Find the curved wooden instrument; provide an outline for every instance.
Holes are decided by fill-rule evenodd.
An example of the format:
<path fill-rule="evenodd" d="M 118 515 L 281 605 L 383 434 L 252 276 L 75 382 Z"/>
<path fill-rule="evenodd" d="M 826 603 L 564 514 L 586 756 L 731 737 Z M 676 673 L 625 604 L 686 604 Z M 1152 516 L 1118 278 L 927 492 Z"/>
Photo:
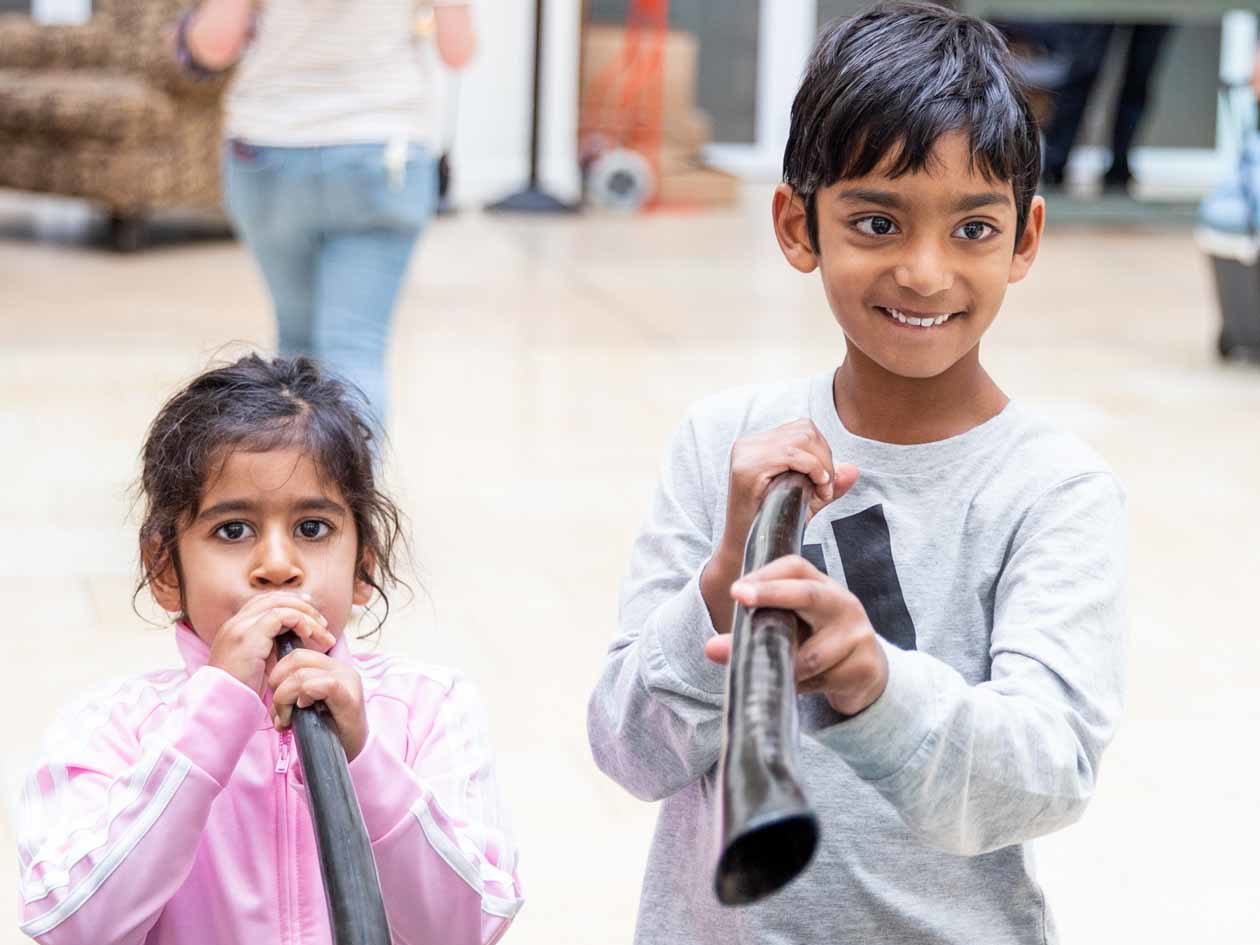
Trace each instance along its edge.
<path fill-rule="evenodd" d="M 737 603 L 733 619 L 732 644 L 727 681 L 724 736 L 720 773 L 722 809 L 721 853 L 715 876 L 717 899 L 728 906 L 752 903 L 782 888 L 806 868 L 814 853 L 818 838 L 818 820 L 805 798 L 797 772 L 798 722 L 794 667 L 799 639 L 798 617 L 791 611 L 757 608 L 750 613 Z M 774 478 L 747 538 L 742 574 L 747 574 L 781 557 L 800 553 L 812 483 L 802 473 L 786 472 Z"/>
<path fill-rule="evenodd" d="M 309 799 L 334 945 L 390 945 L 390 934 L 372 850 L 348 769 L 348 763 L 333 720 L 322 702 L 307 708 L 294 708 L 292 722 Z M 277 637 L 277 654 L 280 659 L 302 645 L 291 630 Z"/>

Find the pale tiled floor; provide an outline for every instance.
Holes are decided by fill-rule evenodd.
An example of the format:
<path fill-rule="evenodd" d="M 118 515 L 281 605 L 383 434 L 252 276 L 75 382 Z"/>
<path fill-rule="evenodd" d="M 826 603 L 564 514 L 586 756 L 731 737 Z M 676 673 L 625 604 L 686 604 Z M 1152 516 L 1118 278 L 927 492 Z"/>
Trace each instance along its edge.
<path fill-rule="evenodd" d="M 520 222 L 469 214 L 438 224 L 417 260 L 403 297 L 394 362 L 396 401 L 394 485 L 413 521 L 421 594 L 386 626 L 387 648 L 461 666 L 480 683 L 488 701 L 505 789 L 516 817 L 528 903 L 507 941 L 521 945 L 596 945 L 629 941 L 653 812 L 598 774 L 584 744 L 584 701 L 614 627 L 616 587 L 668 433 L 692 398 L 735 383 L 813 371 L 834 363 L 841 342 L 814 280 L 798 277 L 780 261 L 768 228 L 767 193 L 753 189 L 738 212 Z M 1259 656 L 1254 590 L 1260 563 L 1260 367 L 1218 365 L 1211 352 L 1216 317 L 1207 268 L 1185 231 L 1054 231 L 1054 224 L 1032 279 L 1014 289 L 987 346 L 988 365 L 1010 393 L 1047 411 L 1102 449 L 1128 485 L 1132 515 L 1132 638 L 1128 718 L 1105 762 L 1097 799 L 1082 824 L 1039 844 L 1041 870 L 1066 943 L 1260 943 Z M 0 760 L 10 778 L 57 707 L 89 681 L 170 662 L 174 651 L 164 630 L 148 628 L 130 611 L 134 538 L 127 493 L 142 432 L 163 397 L 231 341 L 268 344 L 272 330 L 262 286 L 240 247 L 212 241 L 121 257 L 73 243 L 75 211 L 33 204 L 0 194 L 0 423 L 0 603 L 8 617 Z M 12 856 L 0 856 L 0 888 L 14 889 Z M 25 239 L 30 219 L 44 220 L 44 240 Z"/>

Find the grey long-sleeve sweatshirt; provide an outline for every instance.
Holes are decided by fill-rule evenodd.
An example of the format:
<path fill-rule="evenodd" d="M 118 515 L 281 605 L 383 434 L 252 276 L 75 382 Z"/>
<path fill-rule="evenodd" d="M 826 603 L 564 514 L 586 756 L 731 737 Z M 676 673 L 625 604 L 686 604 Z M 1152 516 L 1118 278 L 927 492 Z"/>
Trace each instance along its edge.
<path fill-rule="evenodd" d="M 662 801 L 642 891 L 636 939 L 641 945 L 823 943 L 898 945 L 1054 942 L 1054 930 L 1024 842 L 1075 822 L 1093 793 L 1102 751 L 1112 737 L 1122 704 L 1126 532 L 1124 492 L 1104 463 L 1087 447 L 1011 402 L 998 416 L 958 437 L 905 447 L 855 437 L 843 428 L 833 406 L 830 372 L 806 380 L 721 394 L 695 406 L 673 439 L 649 516 L 637 540 L 621 599 L 620 628 L 588 706 L 588 733 L 595 760 L 602 770 L 639 798 Z M 842 722 L 820 695 L 798 696 L 802 731 L 800 758 L 806 790 L 820 817 L 822 838 L 810 869 L 785 889 L 753 907 L 722 908 L 712 892 L 719 823 L 717 776 L 725 669 L 707 662 L 701 650 L 714 631 L 697 579 L 723 531 L 730 448 L 736 438 L 806 416 L 814 421 L 839 461 L 854 462 L 862 472 L 857 486 L 814 516 L 806 531 L 804 554 L 861 599 L 887 653 L 890 673 L 886 692 L 862 714 Z"/>

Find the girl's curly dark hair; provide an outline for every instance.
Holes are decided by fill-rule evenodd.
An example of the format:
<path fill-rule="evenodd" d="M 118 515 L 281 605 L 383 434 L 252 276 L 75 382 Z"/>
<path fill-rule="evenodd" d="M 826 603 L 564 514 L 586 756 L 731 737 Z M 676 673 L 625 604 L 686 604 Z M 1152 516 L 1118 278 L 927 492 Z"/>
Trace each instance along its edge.
<path fill-rule="evenodd" d="M 253 353 L 233 363 L 204 372 L 166 402 L 150 427 L 142 451 L 142 470 L 136 493 L 145 505 L 139 533 L 141 572 L 136 595 L 171 566 L 183 585 L 177 542 L 179 530 L 195 518 L 207 481 L 234 450 L 261 452 L 294 446 L 310 456 L 323 477 L 337 486 L 351 510 L 357 533 L 356 577 L 375 589 L 385 606 L 373 634 L 382 626 L 389 612 L 388 585 L 406 586 L 397 573 L 396 554 L 407 550 L 402 515 L 394 502 L 377 487 L 373 435 L 362 395 L 306 357 L 266 360 Z"/>

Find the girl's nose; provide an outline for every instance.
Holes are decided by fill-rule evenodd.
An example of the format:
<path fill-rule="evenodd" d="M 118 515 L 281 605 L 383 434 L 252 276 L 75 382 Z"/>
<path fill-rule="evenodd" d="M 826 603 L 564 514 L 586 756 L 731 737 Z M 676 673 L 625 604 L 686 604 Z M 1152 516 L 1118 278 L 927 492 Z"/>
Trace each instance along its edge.
<path fill-rule="evenodd" d="M 255 588 L 300 587 L 303 579 L 303 572 L 300 561 L 292 542 L 280 536 L 270 536 L 258 543 L 256 556 L 251 565 L 250 582 Z"/>

